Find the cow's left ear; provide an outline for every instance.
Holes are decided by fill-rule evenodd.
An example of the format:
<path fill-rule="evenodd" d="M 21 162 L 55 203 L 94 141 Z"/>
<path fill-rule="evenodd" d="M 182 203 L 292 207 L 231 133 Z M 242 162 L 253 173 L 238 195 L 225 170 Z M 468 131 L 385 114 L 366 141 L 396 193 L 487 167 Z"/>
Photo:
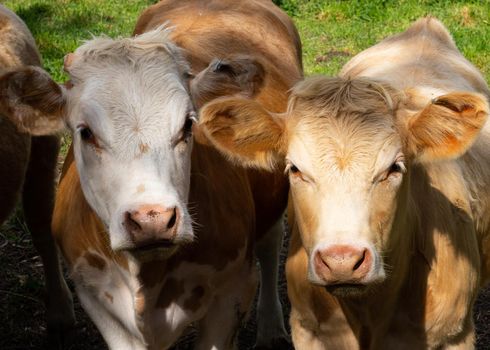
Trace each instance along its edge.
<path fill-rule="evenodd" d="M 406 142 L 409 154 L 418 162 L 426 162 L 456 158 L 460 156 L 468 150 L 476 139 L 486 121 L 489 109 L 487 100 L 484 96 L 476 93 L 458 92 L 437 97 L 420 112 L 408 118 L 406 127 L 407 131 Z"/>
<path fill-rule="evenodd" d="M 55 133 L 64 129 L 64 121 L 63 116 L 66 103 L 66 94 L 65 89 L 52 80 L 48 73 L 38 67 L 32 66 L 27 66 L 14 71 L 9 72 L 0 77 L 0 112 L 14 123 L 20 131 L 29 133 L 33 135 L 46 135 Z"/>

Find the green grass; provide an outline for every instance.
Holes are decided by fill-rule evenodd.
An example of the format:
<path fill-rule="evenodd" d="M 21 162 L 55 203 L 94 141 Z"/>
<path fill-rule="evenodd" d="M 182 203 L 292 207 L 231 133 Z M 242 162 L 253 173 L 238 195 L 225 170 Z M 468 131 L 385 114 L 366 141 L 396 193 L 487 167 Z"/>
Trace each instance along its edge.
<path fill-rule="evenodd" d="M 481 70 L 488 81 L 490 76 L 490 1 L 486 0 L 459 1 L 455 0 L 403 0 L 399 1 L 381 0 L 334 1 L 318 0 L 273 0 L 289 13 L 297 25 L 303 42 L 305 71 L 307 75 L 316 74 L 335 75 L 352 56 L 389 35 L 402 31 L 408 27 L 411 22 L 422 16 L 431 15 L 438 17 L 450 30 L 463 54 Z M 142 0 L 117 1 L 112 0 L 8 0 L 3 3 L 18 13 L 26 22 L 36 38 L 47 70 L 58 80 L 65 80 L 61 67 L 64 55 L 72 51 L 84 41 L 95 35 L 105 34 L 111 36 L 130 35 L 139 13 L 154 1 Z"/>
<path fill-rule="evenodd" d="M 319 73 L 332 75 L 337 73 L 350 57 L 388 36 L 402 31 L 408 27 L 410 23 L 423 16 L 431 15 L 440 19 L 449 29 L 462 53 L 481 70 L 488 82 L 490 75 L 490 1 L 415 1 L 411 0 L 391 1 L 386 0 L 354 1 L 326 1 L 314 0 L 308 1 L 290 0 L 275 1 L 282 5 L 294 19 L 302 38 L 304 52 L 305 70 L 307 74 Z M 315 62 L 323 59 L 325 62 Z"/>
<path fill-rule="evenodd" d="M 139 13 L 155 1 L 143 0 L 108 1 L 104 0 L 7 0 L 2 3 L 18 14 L 26 23 L 34 35 L 42 56 L 45 68 L 58 81 L 67 80 L 62 71 L 63 59 L 66 54 L 73 51 L 86 40 L 92 37 L 104 34 L 112 37 L 119 36 L 130 36 Z"/>

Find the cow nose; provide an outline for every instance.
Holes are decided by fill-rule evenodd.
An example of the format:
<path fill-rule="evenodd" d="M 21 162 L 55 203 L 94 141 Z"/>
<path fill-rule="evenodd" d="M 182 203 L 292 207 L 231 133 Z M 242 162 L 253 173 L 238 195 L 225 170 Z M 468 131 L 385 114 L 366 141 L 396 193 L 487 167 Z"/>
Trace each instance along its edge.
<path fill-rule="evenodd" d="M 175 207 L 167 208 L 157 205 L 144 205 L 134 210 L 126 211 L 123 224 L 136 247 L 144 246 L 165 241 L 170 242 L 175 238 L 179 219 L 179 210 Z"/>
<path fill-rule="evenodd" d="M 363 278 L 368 274 L 371 269 L 372 263 L 372 259 L 370 251 L 366 248 L 360 248 L 344 245 L 335 245 L 323 250 L 318 250 L 314 258 L 315 269 L 317 274 L 328 284 L 357 283 L 362 283 Z"/>

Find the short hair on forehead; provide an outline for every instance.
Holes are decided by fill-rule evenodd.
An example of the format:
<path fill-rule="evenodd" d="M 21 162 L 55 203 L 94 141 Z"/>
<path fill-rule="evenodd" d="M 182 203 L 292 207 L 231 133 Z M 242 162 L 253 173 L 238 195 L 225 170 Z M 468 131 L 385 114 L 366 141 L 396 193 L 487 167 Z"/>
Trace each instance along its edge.
<path fill-rule="evenodd" d="M 392 88 L 386 84 L 372 79 L 362 78 L 324 77 L 319 76 L 309 78 L 297 84 L 292 90 L 288 106 L 288 110 L 289 114 L 299 113 L 303 115 L 314 115 L 318 116 L 348 114 L 392 114 L 395 108 L 395 103 L 393 97 L 395 94 Z"/>
<path fill-rule="evenodd" d="M 134 68 L 155 68 L 159 66 L 163 68 L 170 63 L 175 63 L 180 73 L 190 70 L 182 50 L 171 41 L 170 36 L 172 29 L 168 27 L 164 24 L 144 34 L 129 38 L 122 38 L 114 39 L 104 36 L 95 38 L 86 42 L 75 51 L 75 57 L 72 64 L 68 68 L 69 74 L 75 78 L 79 78 L 93 71 L 98 71 L 99 68 L 118 66 L 122 65 Z"/>

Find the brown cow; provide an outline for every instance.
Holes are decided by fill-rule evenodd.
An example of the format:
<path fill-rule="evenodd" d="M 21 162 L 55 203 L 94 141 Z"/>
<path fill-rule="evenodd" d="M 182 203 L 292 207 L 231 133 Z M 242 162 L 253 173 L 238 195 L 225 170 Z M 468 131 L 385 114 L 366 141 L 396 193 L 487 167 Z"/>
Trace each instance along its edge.
<path fill-rule="evenodd" d="M 217 97 L 225 95 L 236 95 L 254 99 L 270 111 L 279 112 L 285 111 L 289 89 L 302 77 L 302 58 L 300 38 L 294 25 L 288 16 L 269 0 L 238 1 L 234 0 L 192 1 L 171 1 L 162 1 L 148 8 L 140 17 L 136 25 L 134 34 L 140 34 L 167 22 L 174 28 L 170 36 L 178 46 L 185 49 L 184 55 L 196 76 L 191 79 L 190 88 L 196 109 Z M 283 233 L 282 214 L 286 208 L 288 188 L 288 182 L 281 169 L 273 173 L 251 169 L 247 173 L 254 199 L 256 221 L 257 247 L 256 251 L 261 267 L 261 284 L 257 314 L 258 331 L 256 345 L 265 347 L 284 344 L 281 340 L 286 337 L 282 311 L 277 290 L 278 262 Z M 200 143 L 209 144 L 207 140 L 197 130 L 196 135 Z"/>
<path fill-rule="evenodd" d="M 271 113 L 252 101 L 238 98 L 222 98 L 209 103 L 201 112 L 201 120 L 206 132 L 223 152 L 246 163 L 269 168 L 273 159 L 285 159 L 291 187 L 291 208 L 289 217 L 293 232 L 287 267 L 288 291 L 292 306 L 291 323 L 294 346 L 298 349 L 469 349 L 474 348 L 474 329 L 471 311 L 478 289 L 490 280 L 490 152 L 490 127 L 487 122 L 489 90 L 479 71 L 461 55 L 445 27 L 437 19 L 425 18 L 418 21 L 407 30 L 360 53 L 345 66 L 338 78 L 312 77 L 294 86 L 285 115 Z"/>
<path fill-rule="evenodd" d="M 208 144 L 198 130 L 193 143 L 192 132 L 196 115 L 189 91 L 193 90 L 196 107 L 223 93 L 250 97 L 272 110 L 285 111 L 288 89 L 301 77 L 300 44 L 292 22 L 272 2 L 256 1 L 186 1 L 164 1 L 148 9 L 138 22 L 136 33 L 145 32 L 133 38 L 115 40 L 100 38 L 88 42 L 66 57 L 65 68 L 71 79 L 69 89 L 55 84 L 44 71 L 34 68 L 23 69 L 3 77 L 1 84 L 20 85 L 36 96 L 21 105 L 15 105 L 16 96 L 2 100 L 10 117 L 22 128 L 35 132 L 40 128 L 58 131 L 65 122 L 73 135 L 73 157 L 68 157 L 56 200 L 53 229 L 73 277 L 80 300 L 112 349 L 168 348 L 192 322 L 199 322 L 200 331 L 196 349 L 231 349 L 237 329 L 253 298 L 256 288 L 254 254 L 255 239 L 264 236 L 272 245 L 272 251 L 263 272 L 271 271 L 265 280 L 275 282 L 275 261 L 281 235 L 281 215 L 285 207 L 288 184 L 281 171 L 274 175 L 248 171 L 232 165 Z M 260 308 L 258 345 L 272 345 L 285 334 L 276 291 L 261 289 L 261 300 L 268 302 Z M 194 72 L 202 71 L 189 85 L 190 63 Z M 58 109 L 58 118 L 52 118 L 43 112 Z M 36 116 L 25 116 L 24 110 L 35 110 Z M 160 26 L 168 21 L 173 30 Z M 258 256 L 268 258 L 262 249 Z"/>
<path fill-rule="evenodd" d="M 21 193 L 25 218 L 33 239 L 34 244 L 42 259 L 46 281 L 47 295 L 47 317 L 48 331 L 50 336 L 58 337 L 74 324 L 74 316 L 71 295 L 63 278 L 59 262 L 58 253 L 51 234 L 50 225 L 54 201 L 54 190 L 55 172 L 59 145 L 58 138 L 53 136 L 31 137 L 27 134 L 18 132 L 16 127 L 0 113 L 0 225 L 4 222 L 12 211 Z M 34 39 L 25 24 L 11 11 L 0 4 L 0 74 L 28 65 L 40 66 L 41 60 Z M 2 85 L 0 91 L 1 96 L 14 92 L 15 88 L 7 89 Z"/>

